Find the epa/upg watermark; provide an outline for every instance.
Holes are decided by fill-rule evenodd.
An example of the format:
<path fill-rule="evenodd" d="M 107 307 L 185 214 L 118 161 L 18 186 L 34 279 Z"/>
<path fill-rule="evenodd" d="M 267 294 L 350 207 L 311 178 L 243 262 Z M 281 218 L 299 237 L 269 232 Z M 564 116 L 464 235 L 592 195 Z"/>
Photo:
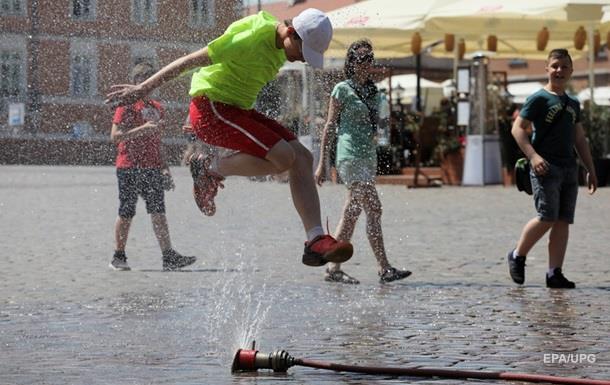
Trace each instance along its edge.
<path fill-rule="evenodd" d="M 594 364 L 597 359 L 596 354 L 588 353 L 590 354 L 582 353 L 543 353 L 543 364 L 552 364 L 556 365 L 567 364 Z"/>

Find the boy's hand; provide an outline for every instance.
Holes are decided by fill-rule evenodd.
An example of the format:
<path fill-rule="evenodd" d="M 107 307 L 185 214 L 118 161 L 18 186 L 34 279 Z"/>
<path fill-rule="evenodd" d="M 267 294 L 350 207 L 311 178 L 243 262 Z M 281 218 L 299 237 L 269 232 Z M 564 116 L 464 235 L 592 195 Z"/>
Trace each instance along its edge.
<path fill-rule="evenodd" d="M 323 165 L 319 165 L 316 170 L 314 175 L 314 179 L 316 183 L 318 186 L 322 186 L 322 182 L 323 182 L 325 176 L 325 172 L 324 167 L 321 166 Z"/>
<path fill-rule="evenodd" d="M 597 189 L 598 183 L 597 178 L 595 173 L 592 173 L 588 172 L 587 175 L 587 179 L 586 177 L 589 193 L 591 196 Z"/>
<path fill-rule="evenodd" d="M 534 154 L 530 160 L 531 167 L 535 174 L 539 176 L 543 176 L 544 175 L 548 172 L 549 166 L 545 159 L 536 153 L 537 154 Z"/>
<path fill-rule="evenodd" d="M 174 182 L 171 174 L 169 168 L 165 167 L 166 168 L 161 169 L 162 181 L 163 186 L 162 186 L 165 191 L 174 190 L 175 188 L 175 184 Z"/>
<path fill-rule="evenodd" d="M 194 131 L 192 126 L 189 122 L 188 124 L 184 124 L 182 127 L 182 132 L 185 134 L 194 134 Z"/>
<path fill-rule="evenodd" d="M 110 86 L 113 91 L 106 95 L 107 97 L 104 103 L 106 104 L 110 104 L 114 107 L 132 104 L 146 96 L 148 92 L 143 89 L 140 85 L 124 84 Z"/>

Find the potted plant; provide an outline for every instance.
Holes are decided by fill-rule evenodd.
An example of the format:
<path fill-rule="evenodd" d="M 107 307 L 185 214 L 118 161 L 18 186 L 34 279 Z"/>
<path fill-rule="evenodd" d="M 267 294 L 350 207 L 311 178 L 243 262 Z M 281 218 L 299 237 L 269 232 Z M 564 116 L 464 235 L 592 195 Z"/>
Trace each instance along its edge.
<path fill-rule="evenodd" d="M 462 180 L 464 156 L 464 147 L 460 138 L 455 135 L 443 135 L 439 140 L 436 150 L 436 154 L 439 160 L 443 183 L 449 185 L 460 185 Z"/>
<path fill-rule="evenodd" d="M 437 144 L 435 148 L 435 156 L 440 164 L 442 179 L 444 184 L 453 185 L 461 185 L 464 157 L 464 147 L 463 138 L 460 137 L 455 127 L 455 106 L 451 99 L 443 99 L 439 110 L 436 111 L 432 114 L 437 116 L 439 121 L 437 136 Z"/>

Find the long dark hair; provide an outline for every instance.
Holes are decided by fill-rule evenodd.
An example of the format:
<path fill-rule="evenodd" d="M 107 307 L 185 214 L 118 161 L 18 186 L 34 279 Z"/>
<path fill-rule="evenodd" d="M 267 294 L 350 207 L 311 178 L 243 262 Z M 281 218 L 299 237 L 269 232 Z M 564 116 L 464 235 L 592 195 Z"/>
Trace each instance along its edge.
<path fill-rule="evenodd" d="M 345 60 L 344 69 L 344 74 L 347 79 L 353 79 L 355 72 L 355 67 L 361 59 L 362 55 L 357 51 L 362 48 L 366 48 L 372 55 L 373 47 L 371 41 L 365 38 L 354 41 L 348 48 Z"/>
<path fill-rule="evenodd" d="M 373 47 L 371 41 L 365 38 L 354 41 L 347 50 L 343 72 L 346 79 L 353 81 L 355 76 L 355 67 L 364 60 L 374 62 Z M 377 92 L 377 88 L 372 79 L 368 78 L 363 88 L 368 96 L 369 95 Z M 357 52 L 362 48 L 366 48 L 369 52 L 363 55 L 364 54 Z"/>
<path fill-rule="evenodd" d="M 365 62 L 374 63 L 374 57 L 372 43 L 367 39 L 360 39 L 351 44 L 347 52 L 344 68 L 344 74 L 356 94 L 366 106 L 368 111 L 372 132 L 377 132 L 378 109 L 375 104 L 376 100 L 374 97 L 378 94 L 378 89 L 369 75 L 363 86 L 355 82 L 355 66 Z M 367 52 L 363 53 L 357 51 L 365 47 Z"/>

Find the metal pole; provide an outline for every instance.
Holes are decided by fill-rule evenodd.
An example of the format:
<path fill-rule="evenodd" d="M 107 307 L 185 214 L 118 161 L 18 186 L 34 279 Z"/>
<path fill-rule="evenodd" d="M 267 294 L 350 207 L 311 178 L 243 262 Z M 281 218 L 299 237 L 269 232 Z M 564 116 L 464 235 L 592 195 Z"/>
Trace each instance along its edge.
<path fill-rule="evenodd" d="M 594 44 L 594 27 L 591 23 L 588 27 L 588 35 L 587 33 L 588 41 L 588 79 L 590 94 L 590 100 L 592 105 L 596 104 L 595 103 L 594 94 L 595 81 L 594 66 L 595 58 L 596 54 Z"/>
<path fill-rule="evenodd" d="M 39 65 L 40 45 L 39 26 L 40 22 L 39 7 L 39 0 L 33 0 L 31 4 L 32 24 L 30 46 L 30 64 L 27 76 L 28 76 L 28 89 L 27 91 L 29 102 L 28 114 L 30 115 L 30 122 L 31 124 L 29 128 L 30 133 L 37 134 L 40 132 L 41 126 L 40 112 L 42 105 L 42 100 L 39 85 Z"/>
<path fill-rule="evenodd" d="M 415 105 L 417 113 L 421 113 L 422 109 L 421 102 L 421 53 L 418 53 L 416 56 L 416 107 Z"/>

